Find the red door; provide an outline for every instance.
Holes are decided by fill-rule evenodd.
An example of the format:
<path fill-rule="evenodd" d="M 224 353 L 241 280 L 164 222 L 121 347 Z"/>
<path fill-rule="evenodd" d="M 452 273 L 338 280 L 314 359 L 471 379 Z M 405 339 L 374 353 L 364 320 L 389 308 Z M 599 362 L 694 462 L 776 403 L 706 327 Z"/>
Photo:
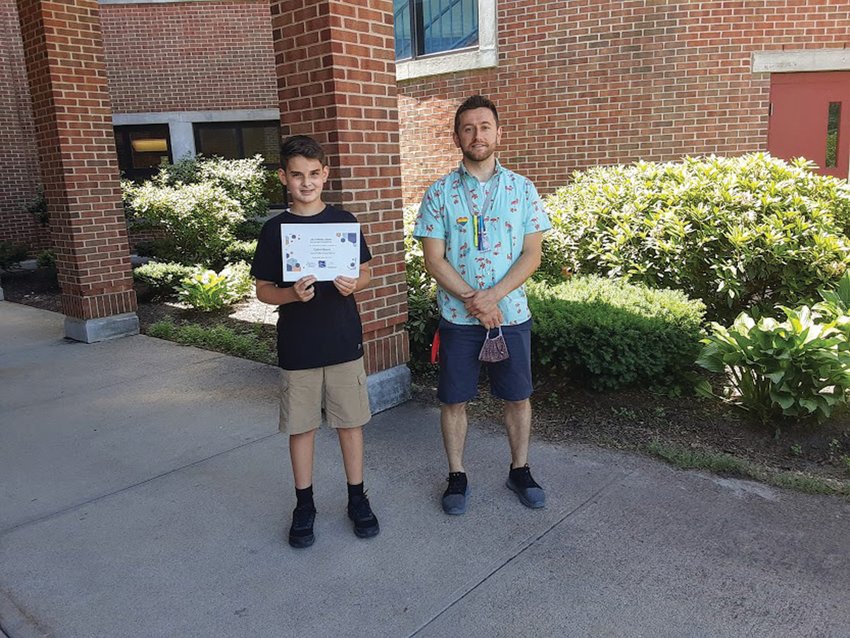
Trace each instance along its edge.
<path fill-rule="evenodd" d="M 847 179 L 850 166 L 850 72 L 837 72 L 781 73 L 771 75 L 771 111 L 768 128 L 768 150 L 772 155 L 785 159 L 804 157 L 817 164 L 819 173 Z"/>

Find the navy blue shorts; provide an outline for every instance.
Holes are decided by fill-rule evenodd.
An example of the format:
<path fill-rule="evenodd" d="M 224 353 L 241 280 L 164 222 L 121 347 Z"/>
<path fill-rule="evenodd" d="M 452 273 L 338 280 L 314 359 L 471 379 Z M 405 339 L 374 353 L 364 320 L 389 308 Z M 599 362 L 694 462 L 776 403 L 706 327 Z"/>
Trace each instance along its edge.
<path fill-rule="evenodd" d="M 437 396 L 442 403 L 449 404 L 464 403 L 476 397 L 481 365 L 478 356 L 485 339 L 486 331 L 483 326 L 453 324 L 441 318 L 439 326 L 440 341 L 439 354 L 440 371 Z M 495 363 L 486 363 L 492 395 L 507 401 L 520 401 L 529 398 L 532 393 L 531 360 L 531 335 L 532 319 L 521 324 L 501 327 L 508 349 L 509 359 Z"/>

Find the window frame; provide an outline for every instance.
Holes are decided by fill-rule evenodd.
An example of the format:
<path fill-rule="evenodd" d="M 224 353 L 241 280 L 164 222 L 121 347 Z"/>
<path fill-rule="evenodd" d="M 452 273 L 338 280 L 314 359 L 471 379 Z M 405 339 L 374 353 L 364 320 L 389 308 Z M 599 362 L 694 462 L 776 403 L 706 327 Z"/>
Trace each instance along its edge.
<path fill-rule="evenodd" d="M 280 121 L 265 120 L 234 120 L 232 121 L 202 122 L 192 122 L 192 126 L 196 152 L 198 154 L 208 155 L 201 149 L 201 131 L 204 129 L 235 129 L 237 133 L 237 152 L 241 158 L 246 158 L 245 151 L 243 130 L 246 128 L 264 128 L 274 126 L 278 126 L 278 133 L 280 130 Z M 275 170 L 280 167 L 278 163 L 264 161 L 264 165 L 268 168 Z M 276 137 L 280 140 L 280 134 Z"/>
<path fill-rule="evenodd" d="M 145 181 L 157 173 L 159 167 L 149 168 L 135 168 L 133 165 L 130 133 L 164 127 L 167 146 L 168 162 L 173 164 L 173 155 L 172 142 L 168 122 L 152 122 L 143 124 L 127 124 L 113 125 L 113 132 L 116 137 L 120 135 L 123 139 L 123 153 L 116 142 L 116 156 L 122 177 L 135 182 Z M 122 169 L 122 164 L 131 167 Z"/>
<path fill-rule="evenodd" d="M 496 0 L 478 0 L 478 24 L 479 41 L 477 46 L 425 55 L 396 61 L 396 80 L 400 81 L 459 71 L 497 67 L 498 57 L 496 43 L 497 27 Z"/>

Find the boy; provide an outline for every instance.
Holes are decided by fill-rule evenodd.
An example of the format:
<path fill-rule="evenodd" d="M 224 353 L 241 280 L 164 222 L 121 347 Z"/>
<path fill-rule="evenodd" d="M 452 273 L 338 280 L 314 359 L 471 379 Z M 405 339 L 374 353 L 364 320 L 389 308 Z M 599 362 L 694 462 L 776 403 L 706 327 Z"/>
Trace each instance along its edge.
<path fill-rule="evenodd" d="M 266 222 L 261 231 L 251 271 L 256 280 L 256 296 L 260 301 L 279 306 L 277 345 L 281 375 L 280 430 L 289 434 L 290 453 L 297 500 L 289 533 L 289 544 L 296 548 L 307 548 L 314 543 L 313 525 L 316 512 L 311 489 L 315 433 L 321 422 L 323 403 L 327 424 L 337 430 L 348 484 L 348 516 L 353 521 L 355 534 L 362 539 L 379 534 L 379 526 L 363 488 L 363 425 L 371 419 L 363 361 L 362 328 L 353 293 L 365 288 L 370 282 L 369 262 L 372 257 L 361 232 L 359 277 L 355 278 L 339 276 L 332 281 L 318 281 L 310 274 L 293 283 L 283 283 L 280 224 L 312 223 L 349 223 L 357 221 L 351 213 L 326 205 L 322 200 L 322 191 L 330 171 L 321 146 L 309 136 L 295 136 L 286 140 L 281 147 L 281 168 L 278 173 L 291 198 L 290 208 Z"/>

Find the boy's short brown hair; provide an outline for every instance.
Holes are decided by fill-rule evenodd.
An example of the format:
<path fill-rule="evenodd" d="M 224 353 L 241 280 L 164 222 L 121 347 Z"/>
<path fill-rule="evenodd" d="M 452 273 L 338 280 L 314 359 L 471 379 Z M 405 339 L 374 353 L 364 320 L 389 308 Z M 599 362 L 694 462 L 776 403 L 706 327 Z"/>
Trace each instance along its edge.
<path fill-rule="evenodd" d="M 322 166 L 327 166 L 326 156 L 320 144 L 311 137 L 303 135 L 296 135 L 290 137 L 283 142 L 281 146 L 280 155 L 281 166 L 285 171 L 289 159 L 296 156 L 301 156 L 310 159 L 318 160 Z"/>

